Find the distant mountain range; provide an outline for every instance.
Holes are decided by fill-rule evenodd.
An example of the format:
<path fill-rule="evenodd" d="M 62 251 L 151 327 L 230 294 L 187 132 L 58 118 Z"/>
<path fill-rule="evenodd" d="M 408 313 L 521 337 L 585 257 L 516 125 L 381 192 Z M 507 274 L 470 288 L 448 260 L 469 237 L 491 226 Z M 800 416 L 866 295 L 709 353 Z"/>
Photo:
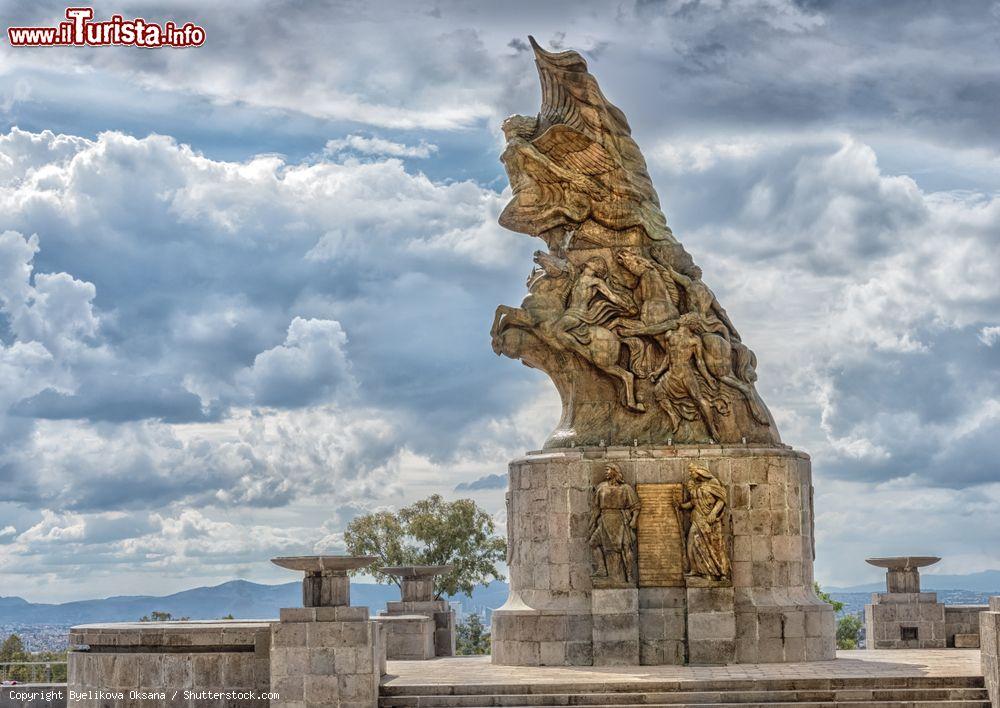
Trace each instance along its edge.
<path fill-rule="evenodd" d="M 56 604 L 32 603 L 18 597 L 0 597 L 0 624 L 23 625 L 37 624 L 66 625 L 100 622 L 134 621 L 154 611 L 169 612 L 175 617 L 188 617 L 192 619 L 216 619 L 230 614 L 239 619 L 260 619 L 277 618 L 280 608 L 301 606 L 301 582 L 293 582 L 277 585 L 260 584 L 242 580 L 235 580 L 215 586 L 196 588 L 165 596 L 121 596 Z M 1000 594 L 1000 571 L 994 570 L 966 575 L 922 575 L 922 589 L 938 591 L 966 591 L 985 595 Z M 494 582 L 489 585 L 476 587 L 472 598 L 460 595 L 447 599 L 460 602 L 465 612 L 491 611 L 506 602 L 508 585 L 502 582 Z M 384 608 L 386 602 L 399 599 L 399 590 L 394 586 L 360 583 L 351 583 L 352 604 L 368 606 L 374 614 Z M 838 595 L 877 592 L 884 589 L 884 582 L 847 587 L 824 586 L 824 590 Z"/>
<path fill-rule="evenodd" d="M 169 612 L 175 617 L 187 617 L 191 619 L 217 619 L 231 614 L 238 619 L 264 619 L 277 618 L 281 607 L 301 607 L 301 581 L 275 585 L 265 585 L 242 580 L 234 580 L 217 586 L 196 588 L 165 596 L 121 596 L 56 604 L 32 603 L 18 597 L 0 597 L 0 624 L 23 625 L 37 624 L 66 625 L 102 622 L 134 621 L 154 611 Z M 460 595 L 447 599 L 460 602 L 465 612 L 491 611 L 506 601 L 508 587 L 506 583 L 495 582 L 475 589 L 472 598 Z M 385 607 L 386 601 L 399 600 L 399 590 L 394 586 L 360 583 L 351 583 L 351 601 L 353 605 L 368 606 L 374 614 Z"/>
<path fill-rule="evenodd" d="M 961 575 L 950 575 L 921 573 L 921 589 L 928 591 L 959 590 L 965 590 L 980 593 L 991 593 L 1000 595 L 1000 570 L 991 570 L 976 573 Z M 848 593 L 885 591 L 885 580 L 879 582 L 847 587 L 824 586 L 824 590 L 831 592 Z"/>

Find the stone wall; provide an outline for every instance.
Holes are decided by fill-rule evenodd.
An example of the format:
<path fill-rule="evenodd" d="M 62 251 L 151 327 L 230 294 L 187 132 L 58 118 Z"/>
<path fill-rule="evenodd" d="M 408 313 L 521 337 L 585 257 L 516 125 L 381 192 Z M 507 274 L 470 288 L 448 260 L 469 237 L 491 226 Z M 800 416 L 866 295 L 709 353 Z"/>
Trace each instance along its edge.
<path fill-rule="evenodd" d="M 435 620 L 427 615 L 381 615 L 374 620 L 386 633 L 386 659 L 391 660 L 427 660 L 435 657 Z"/>
<path fill-rule="evenodd" d="M 595 617 L 592 609 L 591 550 L 589 546 L 590 492 L 610 461 L 618 464 L 628 484 L 682 484 L 687 478 L 687 465 L 694 460 L 704 465 L 728 488 L 730 503 L 726 523 L 731 532 L 732 584 L 734 611 L 734 660 L 739 663 L 780 662 L 833 659 L 835 655 L 835 622 L 832 609 L 813 593 L 813 532 L 811 470 L 808 456 L 788 448 L 758 445 L 677 446 L 657 448 L 578 448 L 532 454 L 511 462 L 508 517 L 510 593 L 507 603 L 493 613 L 493 662 L 511 665 L 588 665 L 594 663 Z M 639 660 L 647 664 L 676 663 L 689 653 L 687 643 L 688 610 L 684 579 L 675 587 L 639 587 Z M 708 620 L 718 630 L 724 629 L 718 621 Z"/>
<path fill-rule="evenodd" d="M 974 648 L 978 647 L 980 613 L 989 610 L 988 605 L 945 605 L 945 620 L 946 646 L 953 648 Z M 969 647 L 969 642 L 973 637 L 977 641 Z"/>
<path fill-rule="evenodd" d="M 994 708 L 1000 708 L 1000 596 L 990 598 L 989 611 L 981 613 L 980 620 L 981 655 L 982 669 L 988 691 Z"/>
<path fill-rule="evenodd" d="M 270 623 L 238 621 L 128 623 L 78 626 L 71 629 L 68 643 L 73 647 L 68 656 L 69 689 L 77 693 L 104 691 L 121 692 L 127 697 L 134 691 L 151 694 L 163 692 L 169 697 L 177 690 L 183 697 L 184 691 L 211 691 L 262 694 L 270 689 Z M 67 702 L 71 706 L 140 705 L 134 699 L 110 702 L 96 698 Z M 193 697 L 186 703 L 179 698 L 170 702 L 174 706 L 203 706 L 206 701 Z M 267 706 L 266 701 L 248 699 L 238 702 L 243 706 Z"/>

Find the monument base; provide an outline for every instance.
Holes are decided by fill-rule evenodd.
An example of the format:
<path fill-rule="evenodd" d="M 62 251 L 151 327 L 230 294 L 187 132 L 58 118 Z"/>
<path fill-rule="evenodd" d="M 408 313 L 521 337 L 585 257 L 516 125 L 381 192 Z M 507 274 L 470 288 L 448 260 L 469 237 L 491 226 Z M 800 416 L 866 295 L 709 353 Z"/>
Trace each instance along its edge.
<path fill-rule="evenodd" d="M 868 649 L 943 649 L 947 647 L 946 618 L 945 604 L 938 602 L 936 592 L 918 592 L 905 592 L 872 593 L 872 603 L 865 606 L 866 641 Z"/>
<path fill-rule="evenodd" d="M 493 663 L 505 665 L 584 665 L 616 663 L 663 664 L 715 664 L 795 662 L 835 659 L 835 612 L 813 592 L 813 527 L 811 470 L 808 456 L 784 446 L 750 445 L 740 446 L 683 446 L 562 449 L 533 453 L 511 462 L 508 507 L 510 597 L 492 616 Z M 591 489 L 603 479 L 608 463 L 615 463 L 640 497 L 635 604 L 615 595 L 610 606 L 603 595 L 618 591 L 594 585 L 590 542 Z M 715 582 L 685 575 L 683 521 L 673 512 L 692 461 L 705 466 L 727 489 L 729 502 L 723 521 L 732 569 L 731 582 Z M 621 656 L 613 649 L 620 642 Z"/>

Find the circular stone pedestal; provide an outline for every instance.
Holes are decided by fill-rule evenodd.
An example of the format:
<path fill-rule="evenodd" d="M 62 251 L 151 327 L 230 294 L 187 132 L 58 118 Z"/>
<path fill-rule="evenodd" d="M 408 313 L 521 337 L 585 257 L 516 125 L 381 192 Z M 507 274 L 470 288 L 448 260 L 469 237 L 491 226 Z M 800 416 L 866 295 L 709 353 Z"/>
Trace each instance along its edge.
<path fill-rule="evenodd" d="M 508 665 L 589 665 L 595 663 L 595 646 L 600 647 L 597 664 L 618 653 L 642 664 L 689 663 L 761 663 L 830 660 L 835 658 L 835 624 L 833 608 L 816 597 L 812 587 L 814 558 L 811 468 L 808 456 L 785 446 L 748 445 L 744 446 L 689 446 L 614 448 L 577 448 L 534 453 L 513 461 L 509 467 L 508 522 L 510 593 L 507 603 L 492 614 L 493 663 Z M 591 488 L 604 479 L 606 464 L 615 462 L 644 503 L 639 519 L 639 577 L 634 600 L 627 591 L 593 591 L 590 537 Z M 704 465 L 728 490 L 729 503 L 722 518 L 733 571 L 728 587 L 699 587 L 698 579 L 686 578 L 680 567 L 684 533 L 671 518 L 674 498 L 687 478 L 691 461 Z M 657 553 L 673 561 L 651 561 Z"/>

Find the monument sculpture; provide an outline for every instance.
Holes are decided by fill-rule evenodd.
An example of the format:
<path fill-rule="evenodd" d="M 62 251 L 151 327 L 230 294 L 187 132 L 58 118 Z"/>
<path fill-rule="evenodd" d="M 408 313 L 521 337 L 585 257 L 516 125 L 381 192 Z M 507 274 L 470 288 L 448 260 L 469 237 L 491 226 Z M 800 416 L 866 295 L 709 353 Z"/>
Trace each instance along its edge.
<path fill-rule="evenodd" d="M 542 89 L 541 109 L 536 116 L 514 115 L 502 124 L 507 143 L 501 157 L 514 195 L 498 219 L 507 229 L 541 239 L 521 306 L 499 305 L 490 328 L 493 351 L 544 372 L 553 381 L 563 403 L 560 419 L 540 450 L 511 462 L 508 507 L 510 598 L 493 616 L 493 661 L 504 665 L 775 662 L 832 659 L 835 651 L 833 611 L 813 593 L 813 498 L 809 457 L 782 444 L 774 419 L 757 391 L 757 360 L 692 258 L 668 226 L 644 160 L 623 113 L 606 99 L 583 57 L 575 51 L 548 52 L 531 40 Z"/>
<path fill-rule="evenodd" d="M 542 87 L 542 108 L 537 117 L 513 116 L 502 125 L 508 143 L 501 159 L 509 176 L 514 197 L 499 217 L 502 226 L 543 239 L 549 250 L 535 252 L 536 268 L 528 278 L 528 295 L 519 307 L 499 306 L 491 332 L 495 351 L 547 372 L 562 396 L 563 418 L 545 446 L 657 443 L 671 439 L 680 443 L 780 442 L 773 418 L 755 390 L 756 360 L 689 255 L 668 228 L 643 158 L 622 112 L 606 100 L 577 52 L 549 53 L 534 45 Z"/>

